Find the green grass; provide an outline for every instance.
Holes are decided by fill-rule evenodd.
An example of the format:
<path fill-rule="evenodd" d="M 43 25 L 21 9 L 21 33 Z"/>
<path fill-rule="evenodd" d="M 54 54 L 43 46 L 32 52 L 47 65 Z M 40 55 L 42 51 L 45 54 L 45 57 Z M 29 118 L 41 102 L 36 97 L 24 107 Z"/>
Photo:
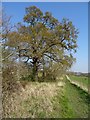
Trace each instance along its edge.
<path fill-rule="evenodd" d="M 74 81 L 76 81 L 82 84 L 87 87 L 88 87 L 88 77 L 80 76 L 70 75 L 70 79 Z"/>
<path fill-rule="evenodd" d="M 78 87 L 69 83 L 70 82 L 67 82 L 66 91 L 66 95 L 68 98 L 70 105 L 71 103 L 73 114 L 74 112 L 74 117 L 77 118 L 87 118 L 88 116 L 88 105 L 90 104 L 89 100 L 90 102 L 90 99 L 89 94 L 84 91 Z"/>
<path fill-rule="evenodd" d="M 89 94 L 84 91 L 78 87 L 74 85 L 73 85 L 68 81 L 66 81 L 66 85 L 64 89 L 64 92 L 62 93 L 59 91 L 57 96 L 55 97 L 53 102 L 54 108 L 55 109 L 52 117 L 54 116 L 58 117 L 67 118 L 87 118 L 88 116 L 88 110 L 89 112 L 88 108 L 90 107 L 88 107 L 90 104 L 90 98 Z"/>
<path fill-rule="evenodd" d="M 69 102 L 68 97 L 67 97 L 65 92 L 63 93 L 59 93 L 62 91 L 59 91 L 57 96 L 56 97 L 55 99 L 54 97 L 53 104 L 53 111 L 54 109 L 52 117 L 61 118 L 73 118 L 74 116 L 72 109 L 72 108 Z"/>

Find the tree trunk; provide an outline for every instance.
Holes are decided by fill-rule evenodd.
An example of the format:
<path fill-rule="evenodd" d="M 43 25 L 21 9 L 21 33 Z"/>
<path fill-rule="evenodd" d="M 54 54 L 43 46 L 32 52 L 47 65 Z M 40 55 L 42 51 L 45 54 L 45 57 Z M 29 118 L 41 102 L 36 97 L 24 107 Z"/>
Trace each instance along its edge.
<path fill-rule="evenodd" d="M 44 57 L 43 58 L 43 69 L 42 73 L 43 71 L 42 76 L 43 81 L 45 77 L 44 71 L 45 73 L 45 68 Z"/>
<path fill-rule="evenodd" d="M 34 61 L 33 64 L 32 75 L 32 79 L 34 82 L 37 78 L 37 73 L 38 69 L 37 65 L 37 61 Z"/>

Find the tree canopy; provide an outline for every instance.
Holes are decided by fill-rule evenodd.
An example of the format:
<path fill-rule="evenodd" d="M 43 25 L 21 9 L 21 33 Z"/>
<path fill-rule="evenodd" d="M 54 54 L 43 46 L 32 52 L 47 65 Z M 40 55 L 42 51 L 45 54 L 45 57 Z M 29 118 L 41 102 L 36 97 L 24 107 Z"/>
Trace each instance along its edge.
<path fill-rule="evenodd" d="M 24 62 L 29 66 L 31 67 L 33 76 L 35 76 L 31 79 L 34 79 L 38 72 L 40 70 L 44 71 L 45 68 L 49 68 L 56 64 L 56 67 L 58 62 L 59 67 L 70 68 L 73 63 L 74 59 L 73 57 L 73 53 L 76 52 L 77 46 L 78 31 L 75 27 L 72 22 L 67 19 L 64 18 L 61 22 L 59 21 L 55 18 L 53 16 L 50 12 L 47 12 L 43 13 L 40 9 L 35 6 L 31 6 L 25 9 L 25 15 L 23 18 L 23 23 L 19 22 L 16 26 L 15 30 L 10 31 L 6 37 L 6 33 L 3 34 L 4 39 L 6 39 L 5 44 L 9 48 L 13 50 L 18 56 L 18 58 L 22 60 Z"/>

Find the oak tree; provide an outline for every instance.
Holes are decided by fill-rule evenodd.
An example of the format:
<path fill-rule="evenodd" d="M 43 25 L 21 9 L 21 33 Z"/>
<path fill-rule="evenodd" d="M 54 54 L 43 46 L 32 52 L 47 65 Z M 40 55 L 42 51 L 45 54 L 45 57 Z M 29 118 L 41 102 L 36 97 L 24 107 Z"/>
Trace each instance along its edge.
<path fill-rule="evenodd" d="M 72 65 L 73 61 L 73 53 L 76 52 L 77 47 L 77 43 L 78 31 L 75 27 L 72 22 L 67 19 L 64 18 L 61 22 L 54 17 L 53 16 L 50 12 L 47 12 L 43 13 L 40 9 L 35 6 L 31 6 L 25 9 L 25 11 L 26 12 L 23 19 L 23 23 L 18 23 L 15 30 L 9 33 L 7 39 L 7 46 L 12 47 L 16 52 L 21 59 L 32 68 L 32 78 L 33 80 L 36 76 L 39 70 L 45 71 L 44 70 L 44 66 L 47 67 L 53 66 L 52 65 L 52 63 L 59 63 L 64 66 L 64 64 L 70 67 Z"/>

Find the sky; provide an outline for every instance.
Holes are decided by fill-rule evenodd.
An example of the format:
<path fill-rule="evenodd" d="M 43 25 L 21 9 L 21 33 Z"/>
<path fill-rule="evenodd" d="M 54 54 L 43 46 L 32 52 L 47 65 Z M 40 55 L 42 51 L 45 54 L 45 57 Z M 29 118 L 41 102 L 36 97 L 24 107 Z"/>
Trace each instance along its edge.
<path fill-rule="evenodd" d="M 79 35 L 77 41 L 78 46 L 77 53 L 74 54 L 74 55 L 76 58 L 76 63 L 72 66 L 71 71 L 78 72 L 88 72 L 88 3 L 86 2 L 3 2 L 2 6 L 3 6 L 7 15 L 12 16 L 11 23 L 14 24 L 18 23 L 19 22 L 23 21 L 23 17 L 25 14 L 25 8 L 30 6 L 34 6 L 33 5 L 38 7 L 39 8 L 44 12 L 48 11 L 52 13 L 52 15 L 60 21 L 64 18 L 67 18 L 72 21 L 75 26 L 75 27 L 79 29 Z"/>
<path fill-rule="evenodd" d="M 1 0 L 4 2 L 89 2 L 89 0 Z"/>

